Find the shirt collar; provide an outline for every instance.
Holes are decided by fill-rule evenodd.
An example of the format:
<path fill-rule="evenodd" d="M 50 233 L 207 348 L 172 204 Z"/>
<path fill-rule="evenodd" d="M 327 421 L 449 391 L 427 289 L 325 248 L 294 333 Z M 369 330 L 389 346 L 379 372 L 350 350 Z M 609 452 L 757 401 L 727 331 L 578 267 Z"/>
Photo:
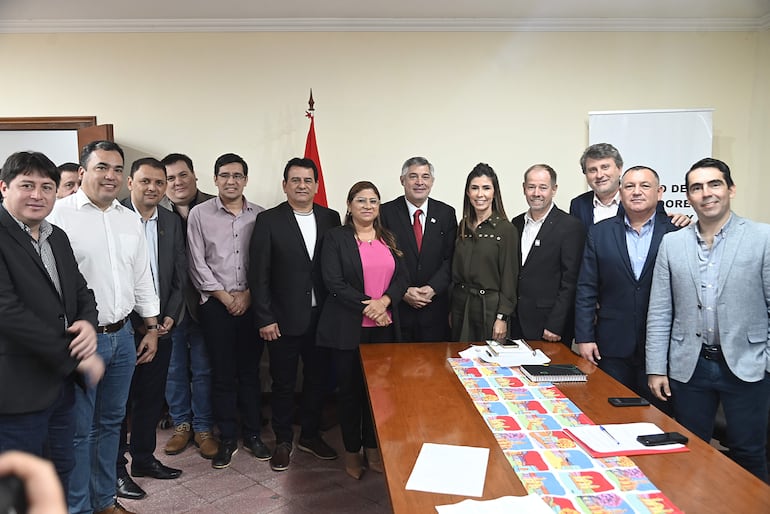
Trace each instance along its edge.
<path fill-rule="evenodd" d="M 38 242 L 42 242 L 50 236 L 53 231 L 53 226 L 45 219 L 41 221 L 38 229 L 39 233 Z M 6 209 L 6 210 L 11 217 L 25 233 L 32 237 L 32 232 L 30 228 L 24 223 L 18 219 L 14 216 Z"/>
<path fill-rule="evenodd" d="M 157 221 L 158 215 L 158 207 L 156 206 L 153 213 L 148 219 L 147 221 Z M 134 203 L 132 199 L 130 200 L 131 204 L 135 212 L 141 216 L 140 212 Z M 146 221 L 143 219 L 142 217 L 142 221 Z"/>
<path fill-rule="evenodd" d="M 734 217 L 731 212 L 729 217 L 726 223 L 715 233 L 714 238 L 716 239 L 720 239 L 724 237 L 728 233 Z M 698 223 L 696 222 L 691 225 L 693 225 L 696 237 L 699 243 L 705 242 L 700 232 Z"/>
<path fill-rule="evenodd" d="M 652 225 L 654 221 L 655 215 L 656 217 L 656 212 L 653 212 L 649 219 L 642 224 L 642 231 L 647 227 Z M 629 229 L 634 230 L 632 226 L 629 218 L 627 214 L 627 212 L 624 216 L 624 223 L 626 228 Z"/>
<path fill-rule="evenodd" d="M 218 194 L 215 198 L 215 204 L 218 210 L 223 210 L 226 212 L 231 213 L 224 205 Z M 242 196 L 242 200 L 243 204 L 242 209 L 244 211 L 251 211 L 252 207 L 251 206 L 244 196 Z"/>
<path fill-rule="evenodd" d="M 95 208 L 101 210 L 103 210 L 92 202 L 81 187 L 75 194 L 76 202 L 76 208 L 79 210 L 84 206 L 89 204 Z M 126 208 L 115 198 L 110 205 L 107 210 L 114 208 L 120 210 Z"/>
<path fill-rule="evenodd" d="M 609 207 L 615 205 L 620 205 L 620 194 L 619 189 L 610 202 L 607 204 L 602 203 L 594 192 L 593 199 L 593 207 Z"/>
<path fill-rule="evenodd" d="M 408 200 L 404 197 L 405 202 L 411 219 L 414 217 L 414 213 L 419 209 L 421 210 L 423 215 L 427 216 L 429 198 L 426 198 L 425 202 L 419 207 L 415 205 Z"/>
<path fill-rule="evenodd" d="M 548 216 L 552 210 L 554 206 L 554 202 L 551 202 L 547 212 L 539 220 L 535 220 L 531 217 L 529 208 L 525 213 L 525 224 L 533 223 L 542 224 Z"/>

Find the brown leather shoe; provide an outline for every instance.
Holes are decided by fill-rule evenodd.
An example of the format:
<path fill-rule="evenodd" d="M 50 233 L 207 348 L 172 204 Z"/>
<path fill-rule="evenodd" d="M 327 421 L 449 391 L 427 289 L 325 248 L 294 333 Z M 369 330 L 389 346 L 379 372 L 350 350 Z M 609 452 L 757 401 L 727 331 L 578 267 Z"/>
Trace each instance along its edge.
<path fill-rule="evenodd" d="M 217 453 L 219 448 L 219 444 L 210 431 L 196 433 L 194 437 L 194 443 L 199 448 L 201 456 L 207 459 L 212 459 Z"/>
<path fill-rule="evenodd" d="M 132 512 L 125 509 L 121 504 L 116 501 L 114 504 L 106 508 L 94 513 L 97 514 L 136 514 Z"/>
<path fill-rule="evenodd" d="M 190 424 L 185 422 L 175 427 L 174 433 L 165 446 L 164 450 L 167 455 L 175 455 L 184 451 L 190 442 L 193 436 Z"/>

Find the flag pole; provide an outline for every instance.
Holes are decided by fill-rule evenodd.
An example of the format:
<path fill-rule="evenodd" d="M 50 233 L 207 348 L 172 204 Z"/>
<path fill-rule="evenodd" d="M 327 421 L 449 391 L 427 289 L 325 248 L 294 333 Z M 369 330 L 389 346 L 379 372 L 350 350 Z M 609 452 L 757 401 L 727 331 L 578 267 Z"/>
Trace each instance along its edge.
<path fill-rule="evenodd" d="M 315 198 L 315 202 L 325 207 L 328 206 L 325 186 L 318 149 L 315 133 L 314 122 L 314 101 L 311 87 L 306 115 L 310 120 L 310 125 L 307 137 L 304 157 L 312 159 L 316 165 L 318 172 L 318 189 Z"/>

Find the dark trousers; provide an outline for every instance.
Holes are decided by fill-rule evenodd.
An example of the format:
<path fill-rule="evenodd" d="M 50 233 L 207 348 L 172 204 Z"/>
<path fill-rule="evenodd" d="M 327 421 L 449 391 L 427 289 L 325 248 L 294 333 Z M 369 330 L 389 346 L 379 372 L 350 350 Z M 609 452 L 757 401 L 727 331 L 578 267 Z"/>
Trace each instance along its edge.
<path fill-rule="evenodd" d="M 269 353 L 270 371 L 272 378 L 272 425 L 277 443 L 285 442 L 292 443 L 293 437 L 294 392 L 297 378 L 298 363 L 301 356 L 303 367 L 303 379 L 301 413 L 301 429 L 300 438 L 311 438 L 318 435 L 326 387 L 329 378 L 330 360 L 329 349 L 317 347 L 315 343 L 319 309 L 314 308 L 311 317 L 311 322 L 306 332 L 298 336 L 290 336 L 282 335 L 280 339 L 267 343 Z"/>
<path fill-rule="evenodd" d="M 132 457 L 132 465 L 137 467 L 148 466 L 153 462 L 156 445 L 156 427 L 163 413 L 166 383 L 172 345 L 170 336 L 159 339 L 157 352 L 152 361 L 135 366 L 126 409 L 126 416 L 123 421 L 121 429 L 118 456 L 116 463 L 118 475 L 124 470 L 127 463 L 125 452 L 129 450 Z M 135 343 L 138 346 L 142 338 L 142 334 L 134 333 Z M 127 439 L 128 423 L 130 423 L 130 448 Z"/>
<path fill-rule="evenodd" d="M 243 439 L 260 434 L 261 389 L 259 379 L 259 365 L 265 343 L 259 338 L 255 327 L 252 309 L 248 309 L 244 315 L 236 317 L 229 314 L 224 305 L 211 296 L 201 307 L 201 326 L 208 351 L 212 372 L 212 409 L 214 422 L 218 425 L 222 441 L 232 441 L 238 437 L 237 418 L 241 420 L 241 435 Z"/>
<path fill-rule="evenodd" d="M 766 443 L 768 423 L 768 411 L 770 407 L 770 374 L 766 373 L 763 379 L 757 382 L 745 382 L 734 375 L 723 360 L 709 360 L 701 356 L 690 380 L 686 383 L 670 380 L 675 417 L 683 425 L 702 439 L 707 441 L 711 440 L 716 412 L 720 401 L 723 406 L 727 427 L 727 445 L 730 450 L 730 457 L 745 469 L 765 481 L 769 480 L 766 456 Z"/>
<path fill-rule="evenodd" d="M 58 397 L 51 406 L 41 411 L 19 414 L 0 414 L 0 453 L 10 450 L 18 450 L 49 459 L 53 462 L 65 493 L 68 489 L 70 477 L 75 464 L 73 443 L 75 427 L 74 416 L 75 386 L 73 380 L 68 378 L 63 383 Z"/>
<path fill-rule="evenodd" d="M 437 305 L 433 305 L 420 309 L 414 309 L 405 302 L 401 301 L 399 305 L 400 321 L 401 341 L 406 342 L 442 342 L 449 341 L 450 333 L 448 322 L 449 313 L 448 308 L 437 316 L 435 312 Z M 438 300 L 438 295 L 434 300 Z"/>
<path fill-rule="evenodd" d="M 338 414 L 344 447 L 347 452 L 357 452 L 362 448 L 377 448 L 377 444 L 370 404 L 364 381 L 359 348 L 352 350 L 331 349 L 331 353 L 338 384 Z M 361 328 L 361 344 L 371 343 L 392 342 L 396 339 L 393 326 Z"/>

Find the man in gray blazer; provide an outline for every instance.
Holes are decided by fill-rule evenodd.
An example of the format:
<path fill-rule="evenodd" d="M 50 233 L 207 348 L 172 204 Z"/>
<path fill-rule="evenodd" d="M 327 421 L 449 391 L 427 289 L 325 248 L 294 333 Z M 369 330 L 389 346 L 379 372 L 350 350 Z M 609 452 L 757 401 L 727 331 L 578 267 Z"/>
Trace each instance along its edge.
<path fill-rule="evenodd" d="M 730 201 L 737 191 L 726 163 L 707 157 L 694 164 L 686 174 L 687 196 L 698 216 L 698 222 L 683 230 L 665 236 L 660 247 L 654 272 L 647 325 L 646 364 L 649 386 L 655 396 L 664 401 L 671 399 L 677 421 L 706 441 L 711 439 L 716 411 L 721 400 L 725 414 L 730 455 L 736 462 L 761 479 L 767 481 L 768 473 L 765 451 L 770 400 L 770 261 L 770 226 L 741 218 L 730 211 Z"/>

